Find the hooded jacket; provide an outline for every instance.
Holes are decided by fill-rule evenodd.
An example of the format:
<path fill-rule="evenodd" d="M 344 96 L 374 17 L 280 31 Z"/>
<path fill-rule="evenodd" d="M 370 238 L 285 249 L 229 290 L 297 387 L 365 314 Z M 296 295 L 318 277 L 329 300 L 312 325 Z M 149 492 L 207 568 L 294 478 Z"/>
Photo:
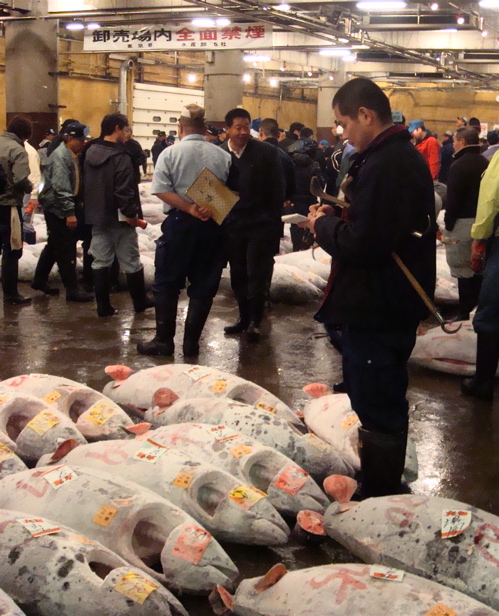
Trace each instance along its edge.
<path fill-rule="evenodd" d="M 84 165 L 84 200 L 85 220 L 86 224 L 105 226 L 119 221 L 119 213 L 128 218 L 133 218 L 138 215 L 139 211 L 135 196 L 135 183 L 133 166 L 130 157 L 121 144 L 108 141 L 100 141 L 91 146 L 86 153 Z"/>
<path fill-rule="evenodd" d="M 0 206 L 21 207 L 24 195 L 31 192 L 33 186 L 29 180 L 30 171 L 28 155 L 25 149 L 22 141 L 17 135 L 6 131 L 0 138 L 0 163 L 7 176 L 7 185 L 5 191 L 0 196 Z"/>

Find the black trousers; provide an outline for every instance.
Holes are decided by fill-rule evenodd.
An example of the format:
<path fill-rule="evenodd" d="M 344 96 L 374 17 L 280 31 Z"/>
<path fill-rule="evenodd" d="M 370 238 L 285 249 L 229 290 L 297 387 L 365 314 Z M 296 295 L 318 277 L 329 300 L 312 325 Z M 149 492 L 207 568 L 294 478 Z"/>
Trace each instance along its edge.
<path fill-rule="evenodd" d="M 4 256 L 8 256 L 13 258 L 20 259 L 22 255 L 22 249 L 16 250 L 12 250 L 10 243 L 11 231 L 11 214 L 12 210 L 11 206 L 0 206 L 0 252 L 2 252 Z M 20 219 L 21 229 L 22 229 L 22 207 L 16 207 L 17 213 Z"/>
<path fill-rule="evenodd" d="M 38 283 L 46 283 L 53 266 L 57 263 L 61 279 L 66 289 L 72 291 L 78 289 L 76 270 L 76 232 L 68 227 L 65 218 L 62 219 L 47 210 L 44 214 L 46 222 L 48 234 L 47 243 L 40 256 L 35 273 L 35 281 Z"/>
<path fill-rule="evenodd" d="M 250 319 L 258 325 L 262 319 L 268 292 L 268 286 L 274 264 L 275 240 L 278 231 L 275 225 L 254 228 L 233 230 L 227 232 L 227 250 L 230 267 L 231 283 L 232 288 L 239 305 L 248 304 Z"/>
<path fill-rule="evenodd" d="M 417 324 L 402 328 L 384 330 L 364 329 L 349 325 L 344 327 L 342 338 L 343 350 L 343 371 L 344 381 L 354 410 L 358 415 L 363 427 L 367 430 L 390 434 L 396 434 L 408 429 L 408 402 L 406 396 L 408 384 L 408 374 L 407 363 L 415 343 Z"/>

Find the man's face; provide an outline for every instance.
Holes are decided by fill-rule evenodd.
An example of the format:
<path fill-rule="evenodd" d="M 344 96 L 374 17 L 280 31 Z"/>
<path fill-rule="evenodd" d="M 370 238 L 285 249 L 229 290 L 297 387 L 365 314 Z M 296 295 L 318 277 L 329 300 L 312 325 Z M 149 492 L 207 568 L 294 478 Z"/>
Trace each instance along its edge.
<path fill-rule="evenodd" d="M 85 139 L 83 138 L 76 138 L 70 137 L 68 142 L 68 146 L 74 154 L 78 154 L 82 152 L 84 148 L 85 144 Z"/>
<path fill-rule="evenodd" d="M 466 126 L 466 124 L 462 118 L 457 118 L 456 123 L 456 127 L 458 128 Z"/>
<path fill-rule="evenodd" d="M 132 131 L 130 127 L 126 127 L 124 130 L 124 137 L 125 135 L 124 141 L 126 142 L 132 139 Z"/>
<path fill-rule="evenodd" d="M 246 146 L 250 138 L 250 121 L 246 118 L 234 118 L 232 125 L 227 130 L 227 135 L 230 140 L 234 145 L 235 147 L 242 148 Z"/>
<path fill-rule="evenodd" d="M 464 139 L 460 139 L 457 133 L 455 133 L 453 139 L 453 141 L 454 151 L 457 152 L 462 149 L 465 145 L 465 143 Z"/>
<path fill-rule="evenodd" d="M 416 129 L 415 129 L 411 134 L 415 142 L 416 143 L 417 143 L 421 142 L 424 136 L 424 132 L 422 128 L 420 127 Z"/>
<path fill-rule="evenodd" d="M 127 132 L 129 129 L 128 125 L 122 128 L 121 128 L 117 125 L 115 129 L 117 136 L 117 142 L 119 143 L 123 143 L 127 140 L 126 137 Z"/>
<path fill-rule="evenodd" d="M 354 146 L 357 152 L 361 152 L 367 148 L 373 138 L 373 134 L 366 116 L 362 111 L 362 107 L 359 111 L 357 118 L 351 118 L 350 116 L 342 115 L 338 106 L 335 106 L 333 110 L 338 123 L 343 129 L 342 138 L 349 141 L 350 144 Z"/>

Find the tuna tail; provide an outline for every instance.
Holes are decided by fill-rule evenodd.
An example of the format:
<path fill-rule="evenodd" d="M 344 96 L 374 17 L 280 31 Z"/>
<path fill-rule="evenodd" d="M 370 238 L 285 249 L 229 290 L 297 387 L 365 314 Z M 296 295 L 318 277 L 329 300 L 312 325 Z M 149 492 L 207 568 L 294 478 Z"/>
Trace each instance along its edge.
<path fill-rule="evenodd" d="M 80 445 L 75 439 L 69 439 L 62 442 L 57 448 L 48 462 L 49 465 L 54 464 L 58 462 L 64 458 L 68 453 Z"/>
<path fill-rule="evenodd" d="M 320 383 L 310 383 L 303 387 L 303 391 L 309 395 L 314 398 L 319 398 L 331 394 L 331 391 L 328 385 Z"/>
<path fill-rule="evenodd" d="M 233 614 L 234 598 L 225 588 L 218 584 L 209 596 L 209 601 L 213 611 L 218 616 L 226 616 Z"/>
<path fill-rule="evenodd" d="M 104 368 L 105 373 L 115 380 L 114 387 L 117 387 L 130 376 L 136 371 L 124 365 L 118 365 L 110 365 Z"/>
<path fill-rule="evenodd" d="M 257 592 L 262 592 L 275 585 L 281 579 L 286 575 L 287 571 L 286 567 L 281 563 L 275 565 L 255 584 L 254 589 Z"/>
<path fill-rule="evenodd" d="M 326 533 L 324 529 L 323 522 L 324 516 L 314 511 L 308 510 L 301 510 L 297 516 L 297 521 L 292 533 L 292 535 L 300 544 L 305 545 L 312 543 L 317 544 L 326 539 Z"/>
<path fill-rule="evenodd" d="M 129 426 L 121 426 L 124 431 L 129 434 L 140 435 L 144 434 L 150 431 L 152 424 L 147 422 L 142 422 L 137 424 L 133 424 Z"/>
<path fill-rule="evenodd" d="M 152 400 L 152 406 L 155 407 L 166 408 L 171 406 L 175 402 L 180 398 L 172 389 L 166 387 L 162 387 L 157 390 L 154 394 Z"/>
<path fill-rule="evenodd" d="M 342 505 L 349 503 L 357 488 L 357 481 L 351 477 L 340 475 L 331 475 L 325 479 L 323 483 L 324 490 L 328 496 Z"/>

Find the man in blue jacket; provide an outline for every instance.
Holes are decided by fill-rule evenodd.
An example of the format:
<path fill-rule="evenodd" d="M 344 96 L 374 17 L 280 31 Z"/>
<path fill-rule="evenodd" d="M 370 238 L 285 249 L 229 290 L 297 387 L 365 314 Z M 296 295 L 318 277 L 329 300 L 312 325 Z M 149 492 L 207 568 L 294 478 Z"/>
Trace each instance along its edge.
<path fill-rule="evenodd" d="M 388 98 L 377 85 L 363 77 L 346 82 L 333 98 L 333 110 L 347 138 L 359 153 L 350 170 L 348 222 L 334 216 L 332 208 L 326 206 L 309 215 L 308 227 L 315 232 L 318 242 L 334 259 L 325 300 L 316 318 L 325 322 L 339 324 L 343 330 L 343 365 L 344 379 L 353 409 L 358 415 L 362 425 L 359 432 L 363 497 L 395 494 L 399 488 L 405 460 L 408 425 L 408 403 L 406 397 L 408 382 L 407 361 L 413 348 L 419 322 L 428 316 L 427 309 L 392 256 L 396 252 L 429 295 L 433 295 L 435 280 L 435 227 L 418 240 L 411 232 L 426 230 L 429 217 L 434 220 L 434 196 L 431 176 L 423 157 L 411 144 L 410 135 L 404 127 L 393 125 Z"/>
<path fill-rule="evenodd" d="M 76 271 L 76 246 L 77 240 L 75 232 L 77 224 L 75 200 L 80 186 L 80 177 L 78 155 L 83 149 L 85 144 L 85 125 L 76 121 L 66 126 L 62 135 L 63 140 L 50 156 L 44 171 L 44 186 L 38 198 L 44 212 L 48 234 L 47 243 L 40 256 L 35 272 L 32 288 L 50 296 L 59 294 L 59 290 L 48 285 L 48 278 L 54 264 L 57 263 L 61 278 L 66 290 L 66 301 L 87 302 L 94 300 L 92 294 L 79 290 Z"/>

